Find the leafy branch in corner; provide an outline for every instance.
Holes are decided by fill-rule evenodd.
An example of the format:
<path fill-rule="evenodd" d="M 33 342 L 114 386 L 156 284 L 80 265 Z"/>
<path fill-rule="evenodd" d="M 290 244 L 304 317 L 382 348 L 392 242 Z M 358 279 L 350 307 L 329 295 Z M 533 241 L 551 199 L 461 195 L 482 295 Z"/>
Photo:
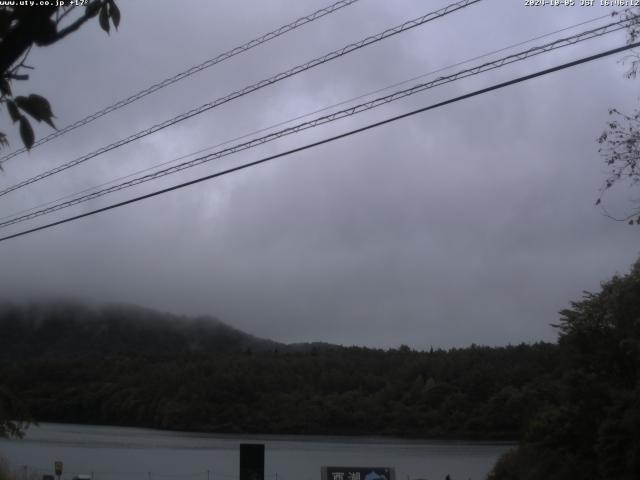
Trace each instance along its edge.
<path fill-rule="evenodd" d="M 13 123 L 18 125 L 19 134 L 26 148 L 30 149 L 36 140 L 30 119 L 46 123 L 55 129 L 54 115 L 49 101 L 41 95 L 13 96 L 13 82 L 29 80 L 29 76 L 26 71 L 34 69 L 25 63 L 33 46 L 44 47 L 58 42 L 77 30 L 88 21 L 97 16 L 100 27 L 109 34 L 111 22 L 117 30 L 120 23 L 120 11 L 114 0 L 92 0 L 83 7 L 68 5 L 59 7 L 51 6 L 30 7 L 26 6 L 0 6 L 0 105 L 4 105 Z M 0 132 L 0 148 L 8 146 L 7 134 Z"/>
<path fill-rule="evenodd" d="M 640 181 L 640 110 L 636 110 L 632 115 L 625 114 L 615 109 L 610 109 L 609 114 L 611 118 L 607 124 L 607 128 L 597 140 L 600 144 L 599 152 L 604 158 L 609 172 L 595 205 L 600 205 L 604 194 L 615 185 L 626 181 L 632 186 L 636 186 Z M 625 217 L 618 218 L 606 213 L 609 217 L 619 221 L 627 221 L 630 225 L 636 224 L 640 225 L 640 208 L 636 208 Z"/>
<path fill-rule="evenodd" d="M 600 190 L 600 194 L 596 201 L 596 205 L 600 205 L 605 215 L 617 221 L 626 222 L 631 225 L 640 225 L 640 207 L 633 208 L 626 216 L 618 217 L 610 214 L 602 204 L 603 197 L 614 185 L 627 184 L 635 188 L 640 181 L 640 110 L 636 109 L 633 114 L 627 114 L 613 108 L 608 111 L 610 117 L 605 130 L 597 140 L 600 145 L 599 152 L 605 160 L 608 171 L 608 176 Z M 630 23 L 627 29 L 627 44 L 634 43 L 640 38 L 640 9 L 628 9 L 620 13 L 614 12 L 614 15 L 620 15 Z M 635 79 L 640 69 L 640 53 L 635 52 L 623 58 L 623 62 L 630 62 L 630 66 L 625 75 L 628 79 Z"/>

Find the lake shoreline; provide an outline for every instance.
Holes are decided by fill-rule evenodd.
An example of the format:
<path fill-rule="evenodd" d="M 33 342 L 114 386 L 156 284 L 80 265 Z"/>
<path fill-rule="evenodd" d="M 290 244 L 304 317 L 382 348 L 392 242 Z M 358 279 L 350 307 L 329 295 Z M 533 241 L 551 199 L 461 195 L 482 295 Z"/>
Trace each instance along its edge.
<path fill-rule="evenodd" d="M 32 426 L 45 425 L 110 428 L 143 430 L 152 433 L 159 433 L 164 432 L 178 435 L 195 436 L 205 438 L 218 438 L 222 439 L 233 438 L 262 438 L 275 440 L 279 437 L 284 438 L 298 437 L 304 439 L 321 442 L 323 438 L 338 438 L 359 443 L 402 443 L 407 442 L 428 444 L 445 442 L 450 443 L 464 443 L 499 445 L 517 445 L 521 440 L 502 436 L 462 436 L 448 435 L 424 437 L 407 435 L 403 436 L 363 433 L 306 433 L 276 432 L 219 432 L 200 430 L 188 430 L 154 427 L 156 426 L 134 425 L 67 422 L 46 421 L 32 422 Z"/>
<path fill-rule="evenodd" d="M 499 457 L 516 444 L 503 442 L 481 442 L 402 439 L 385 437 L 367 437 L 290 435 L 222 434 L 183 432 L 139 428 L 42 422 L 28 430 L 23 440 L 0 440 L 0 455 L 8 459 L 14 470 L 40 476 L 51 473 L 55 461 L 63 461 L 65 470 L 62 480 L 71 480 L 75 474 L 95 473 L 94 480 L 161 480 L 174 477 L 195 480 L 222 480 L 239 477 L 239 445 L 243 443 L 261 443 L 265 445 L 265 479 L 284 479 L 317 480 L 323 466 L 383 466 L 395 468 L 396 478 L 444 478 L 448 474 L 453 478 L 484 479 Z"/>

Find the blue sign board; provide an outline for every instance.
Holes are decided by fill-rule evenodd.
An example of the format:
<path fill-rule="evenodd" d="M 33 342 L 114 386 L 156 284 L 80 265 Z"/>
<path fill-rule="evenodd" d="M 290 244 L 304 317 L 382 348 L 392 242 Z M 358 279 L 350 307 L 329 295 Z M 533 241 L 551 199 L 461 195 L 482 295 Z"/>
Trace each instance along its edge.
<path fill-rule="evenodd" d="M 393 467 L 367 467 L 329 466 L 321 468 L 321 476 L 322 480 L 395 480 L 395 472 Z"/>

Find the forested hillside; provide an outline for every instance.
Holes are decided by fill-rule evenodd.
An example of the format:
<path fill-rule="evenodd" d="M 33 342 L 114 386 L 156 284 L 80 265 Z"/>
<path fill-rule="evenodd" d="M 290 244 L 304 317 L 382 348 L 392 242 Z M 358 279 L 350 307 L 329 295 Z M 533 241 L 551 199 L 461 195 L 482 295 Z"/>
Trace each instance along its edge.
<path fill-rule="evenodd" d="M 285 345 L 257 338 L 233 328 L 211 317 L 186 318 L 127 305 L 113 305 L 93 307 L 70 301 L 44 303 L 18 304 L 0 304 L 0 360 L 8 360 L 49 357 L 62 358 L 89 356 L 101 356 L 120 353 L 171 354 L 194 352 L 235 352 L 250 349 L 255 351 L 272 350 Z"/>
<path fill-rule="evenodd" d="M 50 421 L 143 426 L 196 431 L 318 434 L 361 434 L 427 437 L 519 438 L 521 429 L 531 412 L 545 403 L 558 360 L 558 348 L 548 343 L 499 348 L 475 347 L 447 351 L 415 352 L 405 347 L 387 351 L 358 348 L 313 349 L 306 352 L 269 352 L 160 355 L 120 354 L 104 358 L 34 359 L 0 363 L 0 377 L 25 404 L 35 420 Z"/>
<path fill-rule="evenodd" d="M 130 306 L 91 307 L 71 302 L 0 306 L 0 389 L 35 420 L 141 426 L 200 431 L 341 434 L 376 434 L 427 437 L 518 438 L 534 406 L 545 405 L 558 363 L 558 347 L 548 344 L 523 345 L 499 348 L 477 347 L 419 352 L 404 347 L 387 351 L 355 347 L 345 348 L 322 343 L 286 345 L 253 337 L 211 318 L 188 319 Z"/>
<path fill-rule="evenodd" d="M 252 337 L 211 319 L 185 319 L 129 307 L 88 308 L 72 304 L 21 307 L 5 306 L 0 314 L 0 424 L 9 432 L 8 413 L 43 421 L 142 426 L 195 431 L 316 434 L 357 434 L 436 438 L 521 439 L 519 447 L 503 457 L 492 472 L 491 480 L 638 479 L 640 470 L 640 261 L 625 275 L 613 277 L 598 293 L 588 293 L 560 313 L 558 343 L 494 347 L 478 347 L 420 352 L 404 347 L 386 350 L 316 344 L 289 346 Z"/>

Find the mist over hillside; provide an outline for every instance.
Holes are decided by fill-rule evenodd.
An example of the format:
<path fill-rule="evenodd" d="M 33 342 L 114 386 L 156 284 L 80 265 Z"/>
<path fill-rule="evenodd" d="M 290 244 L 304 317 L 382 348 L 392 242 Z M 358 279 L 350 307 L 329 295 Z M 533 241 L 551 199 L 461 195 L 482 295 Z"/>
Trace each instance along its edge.
<path fill-rule="evenodd" d="M 558 363 L 558 346 L 544 343 L 502 347 L 468 347 L 463 349 L 416 351 L 406 346 L 390 350 L 338 346 L 321 342 L 284 344 L 254 337 L 210 317 L 189 318 L 126 305 L 95 306 L 69 301 L 56 301 L 21 304 L 0 304 L 0 384 L 24 411 L 24 417 L 38 421 L 150 427 L 168 429 L 228 433 L 282 433 L 372 435 L 493 439 L 518 438 L 528 409 L 540 402 L 540 378 L 546 378 Z"/>
<path fill-rule="evenodd" d="M 165 313 L 130 305 L 116 305 L 92 306 L 72 301 L 57 301 L 20 304 L 6 303 L 0 304 L 0 360 L 52 357 L 100 356 L 124 353 L 159 354 L 204 353 L 223 352 L 262 351 L 287 348 L 284 344 L 255 337 L 232 327 L 213 317 L 203 316 L 192 318 Z M 304 344 L 294 347 L 304 348 Z"/>

